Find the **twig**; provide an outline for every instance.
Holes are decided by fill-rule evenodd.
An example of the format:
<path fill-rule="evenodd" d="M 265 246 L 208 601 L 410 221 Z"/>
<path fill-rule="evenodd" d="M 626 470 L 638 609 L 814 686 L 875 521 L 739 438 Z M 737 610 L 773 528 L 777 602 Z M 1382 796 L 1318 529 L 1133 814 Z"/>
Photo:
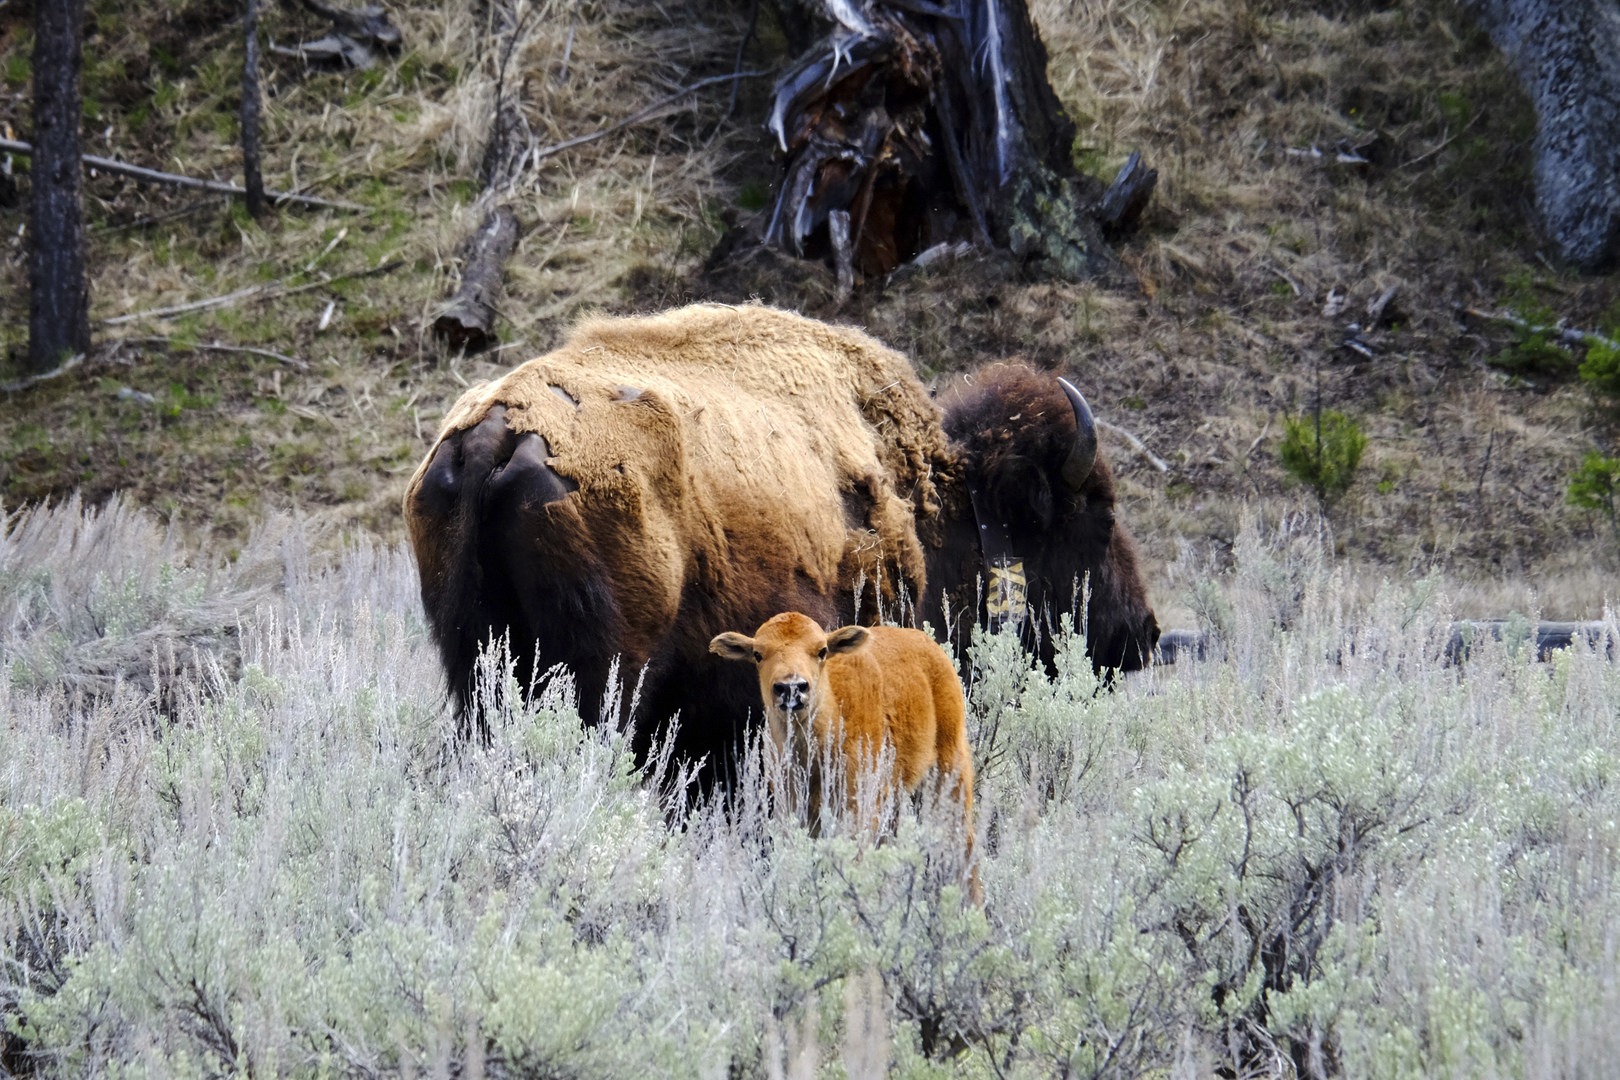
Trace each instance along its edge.
<path fill-rule="evenodd" d="M 1370 160 L 1354 150 L 1339 149 L 1333 152 L 1332 159 L 1336 164 L 1353 165 L 1365 165 L 1370 164 Z M 1316 160 L 1325 160 L 1329 156 L 1315 144 L 1308 148 L 1285 148 L 1284 152 L 1288 156 L 1309 158 Z"/>
<path fill-rule="evenodd" d="M 1296 297 L 1302 296 L 1302 290 L 1299 284 L 1290 276 L 1279 268 L 1273 265 L 1267 265 L 1267 269 L 1289 286 Z"/>
<path fill-rule="evenodd" d="M 218 194 L 246 197 L 246 189 L 232 184 L 163 172 L 84 153 L 81 157 L 84 165 L 106 172 L 122 175 L 141 181 L 207 191 Z M 265 197 L 273 202 L 354 211 L 365 211 L 369 208 L 362 205 L 270 190 L 265 190 Z M 32 145 L 23 141 L 0 138 L 0 150 L 32 156 Z"/>
<path fill-rule="evenodd" d="M 84 361 L 86 354 L 77 353 L 52 370 L 37 374 L 12 382 L 0 384 L 0 392 L 9 393 L 16 393 L 48 380 L 56 378 L 74 369 Z"/>
<path fill-rule="evenodd" d="M 338 232 L 319 254 L 314 257 L 304 268 L 305 273 L 313 272 L 317 264 L 335 249 L 345 238 L 348 230 L 344 226 Z"/>
<path fill-rule="evenodd" d="M 715 76 L 700 80 L 662 98 L 625 118 L 597 131 L 565 140 L 548 147 L 534 149 L 530 162 L 537 165 L 541 161 L 564 151 L 599 140 L 647 119 L 677 101 L 711 85 L 745 78 L 762 77 L 770 73 L 761 71 L 747 71 Z"/>
<path fill-rule="evenodd" d="M 165 318 L 173 315 L 227 305 L 256 296 L 266 299 L 278 299 L 329 286 L 339 282 L 364 278 L 391 272 L 404 264 L 404 260 L 394 260 L 374 268 L 330 277 L 296 286 L 286 286 L 281 283 L 251 286 L 223 295 L 172 307 L 129 313 L 100 320 L 105 325 L 120 325 L 148 318 Z"/>
<path fill-rule="evenodd" d="M 145 345 L 173 349 L 189 349 L 199 351 L 245 354 L 272 359 L 306 371 L 310 365 L 301 359 L 269 350 L 245 346 L 223 344 L 218 342 L 206 343 L 178 343 L 173 338 L 157 336 L 117 338 L 112 344 Z"/>
<path fill-rule="evenodd" d="M 1143 442 L 1133 434 L 1125 429 L 1104 420 L 1096 419 L 1096 425 L 1123 439 L 1137 452 L 1141 455 L 1158 471 L 1162 473 L 1170 471 L 1167 463 L 1151 452 Z"/>
<path fill-rule="evenodd" d="M 1483 484 L 1488 472 L 1494 444 L 1496 432 L 1494 428 L 1489 434 L 1476 486 L 1475 498 L 1476 504 L 1480 502 L 1482 495 Z"/>
<path fill-rule="evenodd" d="M 1403 169 L 1408 168 L 1438 154 L 1458 138 L 1470 130 L 1478 120 L 1482 114 L 1476 112 L 1463 127 L 1456 132 L 1448 135 L 1435 146 L 1428 151 L 1402 163 L 1399 167 Z"/>
<path fill-rule="evenodd" d="M 324 278 L 322 280 L 284 288 L 269 295 L 265 299 L 276 299 L 301 294 L 341 282 L 368 278 L 389 273 L 406 264 L 404 259 L 396 259 L 372 268 Z"/>
<path fill-rule="evenodd" d="M 745 53 L 756 32 L 760 4 L 760 0 L 752 0 L 748 27 L 738 48 L 734 65 L 734 72 L 741 72 Z M 729 118 L 734 111 L 737 103 L 740 80 L 733 82 L 725 111 L 722 120 Z"/>
<path fill-rule="evenodd" d="M 1260 433 L 1251 443 L 1239 463 L 1245 478 L 1249 480 L 1255 492 L 1257 498 L 1263 497 L 1264 493 L 1247 465 L 1254 452 L 1267 436 L 1273 421 L 1272 417 L 1268 414 L 1264 427 Z"/>
<path fill-rule="evenodd" d="M 556 85 L 567 84 L 569 65 L 575 38 L 575 27 L 571 25 L 567 36 L 563 55 L 558 73 L 555 78 Z"/>
<path fill-rule="evenodd" d="M 165 318 L 175 315 L 227 305 L 237 301 L 268 290 L 270 286 L 256 285 L 243 288 L 229 294 L 209 298 L 184 304 L 115 316 L 100 320 L 106 325 L 119 325 L 147 318 Z"/>
<path fill-rule="evenodd" d="M 174 209 L 151 215 L 144 216 L 125 223 L 99 226 L 93 231 L 98 234 L 118 232 L 143 228 L 190 215 L 217 204 L 212 200 L 202 199 Z"/>
<path fill-rule="evenodd" d="M 497 73 L 495 102 L 490 121 L 489 131 L 480 166 L 480 176 L 485 194 L 509 185 L 520 175 L 524 164 L 533 146 L 532 130 L 517 103 L 507 94 L 508 67 L 518 45 L 524 38 L 524 29 L 534 9 L 530 7 L 524 10 L 516 25 L 505 32 Z M 513 145 L 521 141 L 522 145 L 517 154 L 513 153 Z"/>
<path fill-rule="evenodd" d="M 829 235 L 834 249 L 836 272 L 835 306 L 841 307 L 850 297 L 854 284 L 853 255 L 850 232 L 850 216 L 848 210 L 832 210 L 829 215 Z"/>

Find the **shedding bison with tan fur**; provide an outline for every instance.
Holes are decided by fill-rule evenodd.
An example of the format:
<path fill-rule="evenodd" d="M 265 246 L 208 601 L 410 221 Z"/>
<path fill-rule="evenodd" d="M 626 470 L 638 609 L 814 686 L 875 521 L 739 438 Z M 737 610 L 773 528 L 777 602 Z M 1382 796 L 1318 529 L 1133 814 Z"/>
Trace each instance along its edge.
<path fill-rule="evenodd" d="M 494 636 L 508 635 L 519 680 L 526 684 L 559 663 L 575 672 L 585 717 L 598 717 L 609 694 L 613 665 L 639 693 L 635 721 L 640 748 L 678 710 L 677 753 L 724 764 L 758 699 L 751 678 L 707 652 L 713 635 L 794 609 L 827 626 L 888 621 L 931 626 L 961 650 L 976 626 L 1017 617 L 1027 646 L 1050 666 L 1053 628 L 1090 585 L 1084 616 L 1092 661 L 1100 668 L 1134 669 L 1147 661 L 1158 635 L 1127 532 L 1114 521 L 1114 490 L 1086 405 L 1074 389 L 1019 364 L 991 365 L 932 399 L 905 357 L 862 333 L 759 305 L 697 305 L 647 317 L 587 319 L 559 348 L 462 395 L 408 486 L 404 506 L 428 617 L 465 733 L 478 729 L 473 679 L 479 649 Z"/>

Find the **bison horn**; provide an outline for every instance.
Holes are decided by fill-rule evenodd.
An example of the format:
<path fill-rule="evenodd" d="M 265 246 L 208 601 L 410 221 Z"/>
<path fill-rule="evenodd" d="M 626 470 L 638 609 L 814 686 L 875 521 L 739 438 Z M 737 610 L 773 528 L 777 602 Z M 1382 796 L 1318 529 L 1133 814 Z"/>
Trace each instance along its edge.
<path fill-rule="evenodd" d="M 1097 453 L 1097 439 L 1093 414 L 1080 391 L 1068 381 L 1060 377 L 1058 381 L 1074 412 L 1077 426 L 1076 438 L 1068 456 L 1061 469 L 1061 475 L 1070 490 L 1078 490 L 1091 474 Z"/>

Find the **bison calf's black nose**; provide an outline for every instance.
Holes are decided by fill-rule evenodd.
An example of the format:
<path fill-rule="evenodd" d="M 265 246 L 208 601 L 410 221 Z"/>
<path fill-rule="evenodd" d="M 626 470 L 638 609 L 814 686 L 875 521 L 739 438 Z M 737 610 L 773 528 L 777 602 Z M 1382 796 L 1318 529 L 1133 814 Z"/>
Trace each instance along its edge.
<path fill-rule="evenodd" d="M 809 688 L 808 681 L 801 679 L 791 679 L 773 683 L 773 694 L 778 707 L 788 711 L 793 711 L 805 707 Z"/>

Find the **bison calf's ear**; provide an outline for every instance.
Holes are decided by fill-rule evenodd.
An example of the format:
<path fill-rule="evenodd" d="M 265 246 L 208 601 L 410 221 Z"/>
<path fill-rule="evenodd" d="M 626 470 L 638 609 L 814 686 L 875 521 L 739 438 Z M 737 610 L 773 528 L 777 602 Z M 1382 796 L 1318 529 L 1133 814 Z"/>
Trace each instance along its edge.
<path fill-rule="evenodd" d="M 751 638 L 736 632 L 727 632 L 715 636 L 711 641 L 709 647 L 710 652 L 725 659 L 752 662 L 756 662 L 758 658 Z"/>
<path fill-rule="evenodd" d="M 851 625 L 841 628 L 828 635 L 826 650 L 829 655 L 853 651 L 864 645 L 870 637 L 868 630 L 864 627 Z"/>

